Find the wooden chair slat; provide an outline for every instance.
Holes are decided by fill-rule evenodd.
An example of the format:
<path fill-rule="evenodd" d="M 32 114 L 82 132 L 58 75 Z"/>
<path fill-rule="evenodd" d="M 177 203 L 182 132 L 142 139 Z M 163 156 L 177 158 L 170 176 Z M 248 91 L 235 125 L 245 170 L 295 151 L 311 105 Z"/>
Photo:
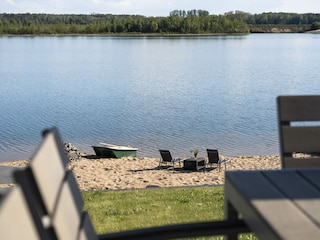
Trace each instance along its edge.
<path fill-rule="evenodd" d="M 9 192 L 7 194 L 1 203 L 0 216 L 0 238 L 4 240 L 7 239 L 9 240 L 14 239 L 41 239 L 41 236 L 38 230 L 26 201 L 25 201 L 23 193 L 20 186 L 16 186 Z"/>
<path fill-rule="evenodd" d="M 83 208 L 83 202 L 82 197 L 77 187 L 75 180 L 71 171 L 69 171 L 66 176 L 66 178 L 62 185 L 61 191 L 57 200 L 57 204 L 55 210 L 52 214 L 53 221 L 53 226 L 57 234 L 58 239 L 76 239 L 78 235 L 78 232 L 80 228 L 82 208 Z"/>
<path fill-rule="evenodd" d="M 60 189 L 62 183 L 65 175 L 66 155 L 63 151 L 63 149 L 58 138 L 57 132 L 53 131 L 47 135 L 43 140 L 39 148 L 31 159 L 30 163 L 30 167 L 33 173 L 44 201 L 46 207 L 49 212 L 53 212 L 57 199 Z"/>
<path fill-rule="evenodd" d="M 316 95 L 310 95 L 308 96 L 282 96 L 278 97 L 277 102 L 278 100 L 278 106 L 280 106 L 279 117 L 282 121 L 320 121 L 320 107 L 319 100 L 320 96 Z"/>
<path fill-rule="evenodd" d="M 295 127 L 283 126 L 282 129 L 283 147 L 283 151 L 286 152 L 320 152 L 320 127 Z"/>
<path fill-rule="evenodd" d="M 320 157 L 308 158 L 298 158 L 288 157 L 284 157 L 285 167 L 286 168 L 319 168 L 320 166 Z"/>

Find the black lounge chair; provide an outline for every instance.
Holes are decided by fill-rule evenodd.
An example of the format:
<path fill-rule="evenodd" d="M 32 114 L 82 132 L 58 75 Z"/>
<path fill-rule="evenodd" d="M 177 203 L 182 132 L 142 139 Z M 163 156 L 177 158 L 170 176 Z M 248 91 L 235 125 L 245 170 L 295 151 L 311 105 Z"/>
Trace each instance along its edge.
<path fill-rule="evenodd" d="M 230 159 L 225 159 L 221 160 L 219 157 L 219 155 L 218 150 L 214 149 L 207 149 L 208 161 L 207 165 L 209 165 L 209 163 L 212 167 L 212 164 L 216 164 L 219 168 L 219 173 L 221 169 L 221 165 L 225 164 L 225 171 L 226 169 L 226 163 L 230 162 Z"/>
<path fill-rule="evenodd" d="M 163 164 L 167 165 L 168 163 L 172 165 L 174 169 L 174 164 L 177 163 L 181 164 L 181 159 L 179 158 L 172 158 L 172 156 L 169 150 L 159 150 L 161 157 L 159 163 L 159 167 L 158 165 L 159 169 Z"/>

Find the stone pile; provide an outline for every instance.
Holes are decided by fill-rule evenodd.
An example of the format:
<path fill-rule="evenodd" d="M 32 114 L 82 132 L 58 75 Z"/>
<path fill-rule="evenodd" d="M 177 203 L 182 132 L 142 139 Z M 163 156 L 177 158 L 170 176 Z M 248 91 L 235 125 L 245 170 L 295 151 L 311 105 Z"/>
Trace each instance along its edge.
<path fill-rule="evenodd" d="M 70 143 L 65 143 L 67 142 L 63 143 L 64 149 L 69 159 L 69 161 L 79 161 L 81 160 L 82 152 L 76 147 L 72 144 Z"/>

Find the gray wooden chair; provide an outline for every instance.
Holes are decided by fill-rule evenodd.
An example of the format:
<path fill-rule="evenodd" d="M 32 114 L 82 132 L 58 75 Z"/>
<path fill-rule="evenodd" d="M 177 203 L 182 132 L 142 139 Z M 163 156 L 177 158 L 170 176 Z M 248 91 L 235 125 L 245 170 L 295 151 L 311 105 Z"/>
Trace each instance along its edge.
<path fill-rule="evenodd" d="M 66 169 L 68 159 L 63 149 L 62 142 L 55 128 L 44 132 L 44 139 L 34 155 L 31 158 L 29 166 L 22 170 L 14 172 L 14 177 L 17 183 L 22 190 L 30 212 L 33 218 L 34 222 L 40 222 L 37 226 L 37 231 L 47 236 L 43 239 L 96 239 L 97 237 L 91 223 L 88 219 L 87 213 L 83 211 L 84 202 L 72 172 Z"/>
<path fill-rule="evenodd" d="M 279 134 L 280 154 L 282 168 L 309 168 L 320 167 L 320 96 L 312 95 L 307 96 L 279 96 L 277 99 L 278 121 Z"/>
<path fill-rule="evenodd" d="M 214 164 L 218 166 L 220 173 L 221 167 L 221 165 L 224 165 L 226 171 L 226 165 L 229 161 L 230 163 L 230 159 L 223 159 L 223 160 L 219 158 L 219 155 L 218 150 L 214 149 L 207 149 L 208 161 L 206 165 L 210 165 L 212 166 Z"/>

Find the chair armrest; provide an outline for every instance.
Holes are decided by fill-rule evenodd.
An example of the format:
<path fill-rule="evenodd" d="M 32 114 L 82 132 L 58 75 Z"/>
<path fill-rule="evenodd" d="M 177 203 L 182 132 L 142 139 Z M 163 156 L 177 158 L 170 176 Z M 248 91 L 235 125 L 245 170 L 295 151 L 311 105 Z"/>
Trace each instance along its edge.
<path fill-rule="evenodd" d="M 219 164 L 225 164 L 231 161 L 231 159 L 228 159 L 226 158 L 222 160 L 219 160 Z"/>
<path fill-rule="evenodd" d="M 172 159 L 172 162 L 175 162 L 173 163 L 178 162 L 180 163 L 182 160 L 179 158 L 176 158 Z"/>

